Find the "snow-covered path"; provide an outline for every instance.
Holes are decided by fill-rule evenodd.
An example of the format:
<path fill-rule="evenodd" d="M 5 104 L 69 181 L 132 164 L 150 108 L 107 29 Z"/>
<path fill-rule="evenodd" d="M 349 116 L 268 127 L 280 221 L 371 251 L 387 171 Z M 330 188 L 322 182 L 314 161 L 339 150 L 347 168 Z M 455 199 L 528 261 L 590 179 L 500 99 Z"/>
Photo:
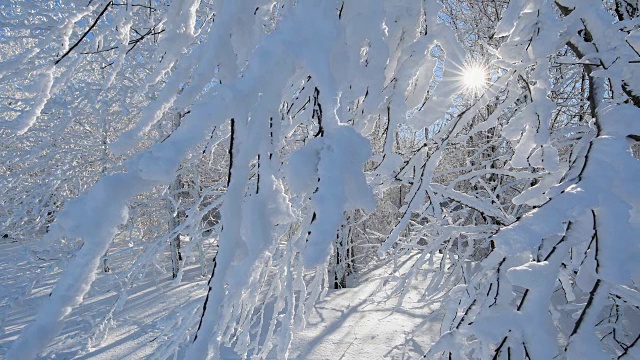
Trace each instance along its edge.
<path fill-rule="evenodd" d="M 330 290 L 325 299 L 317 304 L 315 311 L 311 315 L 305 330 L 298 334 L 292 347 L 292 359 L 411 359 L 420 358 L 439 333 L 439 324 L 437 316 L 438 303 L 428 304 L 419 300 L 422 293 L 417 287 L 409 290 L 401 306 L 396 309 L 397 296 L 392 296 L 393 287 L 384 280 L 389 274 L 389 267 L 385 266 L 362 277 L 355 287 L 338 290 Z"/>
<path fill-rule="evenodd" d="M 63 322 L 61 332 L 42 355 L 41 359 L 153 359 L 162 354 L 173 345 L 183 343 L 187 328 L 199 316 L 205 293 L 206 279 L 200 276 L 198 267 L 193 266 L 186 270 L 181 285 L 173 284 L 170 275 L 158 271 L 150 273 L 143 279 L 125 280 L 119 272 L 101 273 L 83 302 Z M 413 359 L 422 356 L 439 331 L 437 312 L 438 304 L 419 301 L 421 293 L 418 287 L 408 290 L 401 307 L 396 308 L 398 296 L 393 294 L 391 266 L 383 266 L 359 275 L 351 288 L 330 291 L 309 315 L 309 321 L 305 329 L 296 334 L 289 354 L 291 359 Z M 0 246 L 0 320 L 0 358 L 3 358 L 11 344 L 26 325 L 32 321 L 38 307 L 47 297 L 60 273 L 54 262 L 44 261 L 40 264 L 30 265 L 27 249 L 15 243 L 6 242 Z M 406 257 L 406 263 L 400 266 L 400 272 L 404 272 L 412 261 Z M 226 355 L 224 359 L 237 359 L 236 355 Z M 128 284 L 126 291 L 122 291 L 124 282 Z"/>

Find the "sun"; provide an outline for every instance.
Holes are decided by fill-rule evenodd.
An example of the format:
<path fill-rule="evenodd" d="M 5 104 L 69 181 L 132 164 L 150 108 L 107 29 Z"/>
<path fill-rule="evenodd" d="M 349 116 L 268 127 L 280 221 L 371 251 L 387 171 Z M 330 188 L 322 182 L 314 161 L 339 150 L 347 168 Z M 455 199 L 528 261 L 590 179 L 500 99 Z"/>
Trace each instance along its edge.
<path fill-rule="evenodd" d="M 486 82 L 486 71 L 481 67 L 476 65 L 471 67 L 464 69 L 463 76 L 463 82 L 465 87 L 470 88 L 476 88 L 483 87 Z"/>
<path fill-rule="evenodd" d="M 479 64 L 468 64 L 463 67 L 461 77 L 462 84 L 465 91 L 470 94 L 475 95 L 479 94 L 486 88 L 487 84 L 488 73 L 486 68 Z"/>

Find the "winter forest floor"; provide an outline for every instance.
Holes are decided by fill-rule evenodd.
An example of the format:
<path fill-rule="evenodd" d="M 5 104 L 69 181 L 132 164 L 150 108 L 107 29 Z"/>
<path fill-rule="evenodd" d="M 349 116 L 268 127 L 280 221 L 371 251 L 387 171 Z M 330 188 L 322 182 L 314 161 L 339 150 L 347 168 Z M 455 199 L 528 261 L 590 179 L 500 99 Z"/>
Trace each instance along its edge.
<path fill-rule="evenodd" d="M 148 269 L 143 277 L 132 278 L 124 271 L 119 272 L 116 259 L 111 273 L 100 273 L 92 288 L 81 305 L 73 310 L 63 322 L 63 328 L 41 358 L 54 359 L 152 359 L 161 354 L 173 343 L 186 340 L 180 337 L 199 315 L 206 291 L 206 279 L 198 266 L 187 267 L 181 281 L 178 285 L 164 269 L 156 268 Z M 403 300 L 402 306 L 398 306 L 398 295 L 393 292 L 395 281 L 398 275 L 408 270 L 412 256 L 405 257 L 406 264 L 397 264 L 399 271 L 392 275 L 393 263 L 362 271 L 352 280 L 349 289 L 329 290 L 324 300 L 320 301 L 309 316 L 306 328 L 295 335 L 289 356 L 295 359 L 410 359 L 422 356 L 439 332 L 439 321 L 438 303 L 420 300 L 422 283 L 410 288 Z M 43 254 L 36 254 L 42 259 L 38 265 L 29 259 L 35 256 L 18 243 L 5 241 L 0 246 L 0 358 L 4 357 L 12 342 L 26 325 L 32 321 L 39 304 L 47 297 L 60 273 L 56 260 L 47 259 Z M 227 355 L 224 359 L 236 359 L 237 355 Z"/>

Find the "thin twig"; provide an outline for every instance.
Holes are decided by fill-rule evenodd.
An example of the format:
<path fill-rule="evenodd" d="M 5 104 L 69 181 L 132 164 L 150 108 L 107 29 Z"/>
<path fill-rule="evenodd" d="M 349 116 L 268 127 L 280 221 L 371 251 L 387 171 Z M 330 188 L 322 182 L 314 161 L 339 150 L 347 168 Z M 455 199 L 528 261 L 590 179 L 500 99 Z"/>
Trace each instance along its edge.
<path fill-rule="evenodd" d="M 104 8 L 85 33 L 81 36 L 79 40 L 71 47 L 58 59 L 53 63 L 56 64 L 56 65 L 61 62 L 64 58 L 72 52 L 92 30 L 97 24 L 101 17 L 105 14 L 108 9 L 113 3 L 111 0 L 110 2 L 108 2 Z"/>

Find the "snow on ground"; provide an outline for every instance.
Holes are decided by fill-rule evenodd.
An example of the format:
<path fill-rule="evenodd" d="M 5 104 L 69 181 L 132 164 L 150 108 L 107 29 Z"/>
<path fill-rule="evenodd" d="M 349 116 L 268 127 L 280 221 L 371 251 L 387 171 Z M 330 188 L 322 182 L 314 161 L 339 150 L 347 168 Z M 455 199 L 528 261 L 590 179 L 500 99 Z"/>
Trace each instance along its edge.
<path fill-rule="evenodd" d="M 422 356 L 439 333 L 438 304 L 419 301 L 422 293 L 419 288 L 413 287 L 404 299 L 401 307 L 396 308 L 398 296 L 393 296 L 393 283 L 390 276 L 390 266 L 386 265 L 362 276 L 354 287 L 337 290 L 330 290 L 325 299 L 317 304 L 315 311 L 310 316 L 308 325 L 294 340 L 292 348 L 292 359 L 414 359 Z M 405 265 L 399 268 L 401 272 L 406 271 L 411 259 L 406 259 Z"/>
<path fill-rule="evenodd" d="M 143 278 L 127 278 L 125 271 L 118 272 L 118 259 L 112 263 L 113 273 L 101 273 L 81 305 L 66 318 L 59 334 L 41 357 L 45 359 L 152 359 L 163 352 L 173 343 L 182 343 L 188 326 L 199 317 L 206 292 L 206 278 L 201 276 L 199 267 L 193 266 L 185 270 L 182 283 L 175 285 L 170 274 L 159 268 L 149 268 Z M 296 333 L 290 353 L 291 359 L 408 359 L 422 356 L 439 332 L 437 304 L 419 301 L 421 293 L 417 287 L 409 291 L 401 307 L 397 307 L 397 296 L 393 296 L 393 278 L 399 274 L 390 274 L 392 266 L 386 265 L 359 275 L 350 289 L 330 290 L 309 316 L 309 322 L 303 331 Z M 57 261 L 44 258 L 34 263 L 25 247 L 11 241 L 3 241 L 0 245 L 0 359 L 4 357 L 12 342 L 27 324 L 32 321 L 39 304 L 46 299 L 61 271 Z M 408 257 L 399 271 L 404 272 L 410 262 Z M 224 359 L 235 359 L 235 356 L 225 355 Z"/>

